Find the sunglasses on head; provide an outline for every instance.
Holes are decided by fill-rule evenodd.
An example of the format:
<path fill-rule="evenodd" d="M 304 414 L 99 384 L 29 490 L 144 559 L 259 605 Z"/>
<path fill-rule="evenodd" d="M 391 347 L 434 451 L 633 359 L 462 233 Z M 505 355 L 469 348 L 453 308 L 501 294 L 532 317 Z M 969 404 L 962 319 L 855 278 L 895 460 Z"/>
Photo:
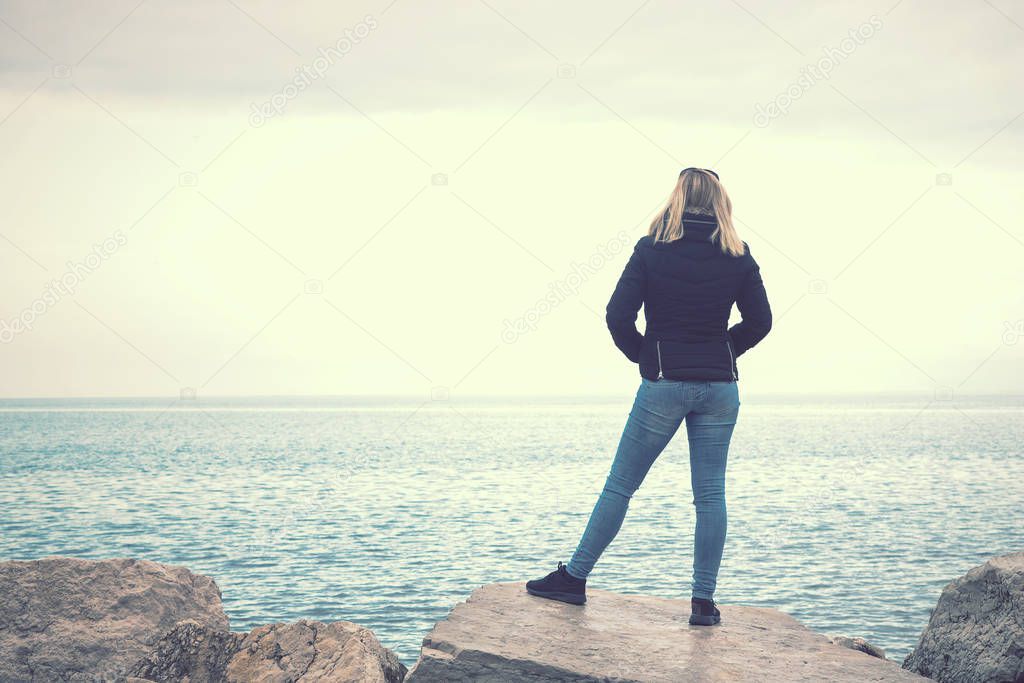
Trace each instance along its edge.
<path fill-rule="evenodd" d="M 720 180 L 719 175 L 714 171 L 710 169 L 699 168 L 693 167 L 689 167 L 680 172 L 680 176 L 688 171 L 702 171 L 710 174 L 714 176 L 716 180 Z"/>

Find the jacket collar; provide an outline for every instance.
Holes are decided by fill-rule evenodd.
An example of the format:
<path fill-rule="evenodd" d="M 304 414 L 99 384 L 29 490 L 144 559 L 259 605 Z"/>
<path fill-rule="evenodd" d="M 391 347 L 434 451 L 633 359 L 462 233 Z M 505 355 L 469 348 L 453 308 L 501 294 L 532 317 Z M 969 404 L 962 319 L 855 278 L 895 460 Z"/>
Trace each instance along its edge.
<path fill-rule="evenodd" d="M 683 234 L 682 239 L 698 241 L 710 241 L 711 235 L 717 227 L 717 221 L 715 217 L 711 215 L 696 214 L 687 212 L 683 214 Z"/>

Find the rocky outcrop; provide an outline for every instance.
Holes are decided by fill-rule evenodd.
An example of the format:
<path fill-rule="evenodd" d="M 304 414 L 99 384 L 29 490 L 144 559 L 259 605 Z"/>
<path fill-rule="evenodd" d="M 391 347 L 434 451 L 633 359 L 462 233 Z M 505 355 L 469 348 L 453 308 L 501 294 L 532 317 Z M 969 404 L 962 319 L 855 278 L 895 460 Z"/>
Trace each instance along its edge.
<path fill-rule="evenodd" d="M 382 646 L 370 630 L 348 622 L 323 623 L 303 620 L 296 623 L 262 626 L 248 633 L 231 633 L 190 622 L 181 623 L 159 641 L 153 651 L 128 671 L 129 681 L 163 683 L 186 681 L 190 683 L 248 683 L 254 681 L 269 683 L 401 683 L 407 670 L 391 652 Z"/>
<path fill-rule="evenodd" d="M 190 619 L 207 626 L 226 630 L 229 622 L 221 606 L 221 593 L 213 580 L 182 567 L 129 559 L 95 561 L 67 558 L 49 558 L 33 561 L 0 562 L 0 681 L 90 681 L 111 679 L 146 653 L 159 638 L 181 620 Z"/>
<path fill-rule="evenodd" d="M 814 633 L 786 614 L 771 609 L 722 605 L 722 624 L 712 627 L 689 626 L 689 600 L 615 594 L 596 590 L 588 591 L 588 603 L 580 607 L 529 596 L 521 583 L 483 585 L 439 623 L 424 640 L 419 660 L 406 679 L 408 683 L 427 681 L 515 681 L 546 682 L 633 681 L 682 683 L 692 681 L 830 681 L 835 683 L 873 681 L 923 681 L 917 674 L 901 669 L 898 664 L 830 643 L 826 636 Z"/>
<path fill-rule="evenodd" d="M 886 659 L 885 650 L 868 642 L 864 638 L 858 637 L 836 636 L 830 636 L 829 639 L 833 644 L 859 651 L 881 659 Z"/>
<path fill-rule="evenodd" d="M 1024 683 L 1024 551 L 991 559 L 945 587 L 916 647 L 905 659 L 903 667 L 942 682 L 1007 682 Z"/>

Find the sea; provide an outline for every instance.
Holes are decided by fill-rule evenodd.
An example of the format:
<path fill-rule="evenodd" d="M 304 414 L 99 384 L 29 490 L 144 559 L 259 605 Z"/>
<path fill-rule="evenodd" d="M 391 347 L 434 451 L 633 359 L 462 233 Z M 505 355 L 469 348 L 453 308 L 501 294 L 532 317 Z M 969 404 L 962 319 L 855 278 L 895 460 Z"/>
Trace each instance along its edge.
<path fill-rule="evenodd" d="M 0 561 L 60 555 L 87 558 L 133 557 L 186 566 L 216 579 L 233 631 L 300 619 L 347 620 L 367 627 L 408 666 L 415 662 L 423 636 L 481 584 L 539 578 L 570 557 L 606 476 L 633 397 L 414 398 L 26 399 L 0 400 Z M 727 482 L 729 530 L 716 598 L 718 602 L 777 608 L 821 633 L 862 636 L 899 661 L 913 648 L 944 586 L 990 557 L 1024 549 L 1024 396 L 744 396 L 730 452 Z M 689 599 L 694 517 L 686 438 L 681 432 L 660 457 L 632 501 L 625 524 L 587 582 L 592 589 Z"/>

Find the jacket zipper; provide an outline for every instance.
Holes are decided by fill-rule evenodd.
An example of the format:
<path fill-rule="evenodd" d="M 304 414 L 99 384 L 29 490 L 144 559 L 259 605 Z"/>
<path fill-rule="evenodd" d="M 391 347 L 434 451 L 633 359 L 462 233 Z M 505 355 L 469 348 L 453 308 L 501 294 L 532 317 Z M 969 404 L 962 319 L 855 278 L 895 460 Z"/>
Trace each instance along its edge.
<path fill-rule="evenodd" d="M 656 340 L 656 346 L 658 361 L 658 366 L 659 370 L 658 375 L 658 380 L 664 379 L 664 376 L 662 368 L 662 361 L 660 349 L 660 340 Z"/>
<path fill-rule="evenodd" d="M 730 368 L 732 375 L 733 381 L 738 381 L 738 378 L 736 370 L 735 361 L 732 348 L 731 346 L 731 342 L 727 339 L 726 343 L 730 358 Z"/>

